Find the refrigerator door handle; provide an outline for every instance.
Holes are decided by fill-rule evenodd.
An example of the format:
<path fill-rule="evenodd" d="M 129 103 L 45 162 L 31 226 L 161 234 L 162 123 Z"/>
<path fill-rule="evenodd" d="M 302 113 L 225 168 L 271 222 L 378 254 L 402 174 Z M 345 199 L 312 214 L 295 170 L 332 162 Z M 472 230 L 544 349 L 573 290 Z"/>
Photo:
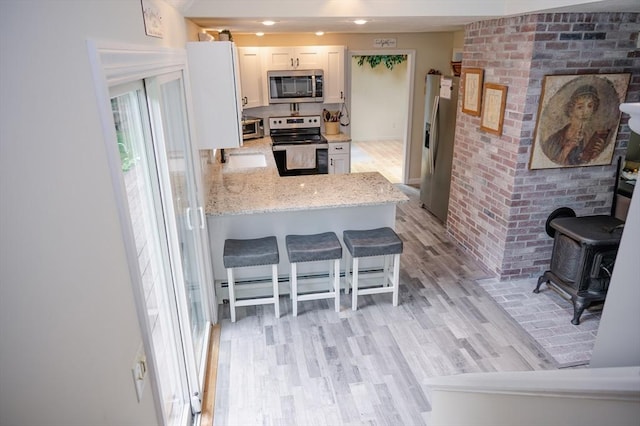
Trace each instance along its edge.
<path fill-rule="evenodd" d="M 431 120 L 430 136 L 430 141 L 429 143 L 430 147 L 429 152 L 430 174 L 434 174 L 435 164 L 435 159 L 437 152 L 437 136 L 439 131 L 437 122 L 439 105 L 439 96 L 435 96 L 434 101 Z"/>

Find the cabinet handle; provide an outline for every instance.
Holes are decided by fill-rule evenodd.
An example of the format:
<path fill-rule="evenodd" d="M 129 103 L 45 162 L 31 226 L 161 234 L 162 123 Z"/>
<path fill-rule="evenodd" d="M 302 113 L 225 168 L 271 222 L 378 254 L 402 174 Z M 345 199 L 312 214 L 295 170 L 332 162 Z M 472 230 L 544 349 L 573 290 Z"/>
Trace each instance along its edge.
<path fill-rule="evenodd" d="M 193 230 L 193 226 L 192 226 L 190 214 L 191 210 L 190 206 L 185 209 L 186 223 L 188 231 L 189 230 Z"/>
<path fill-rule="evenodd" d="M 204 229 L 205 225 L 205 223 L 204 210 L 202 206 L 199 206 L 198 209 L 199 214 L 200 218 L 200 229 Z"/>
<path fill-rule="evenodd" d="M 333 166 L 334 164 L 333 165 L 334 160 L 333 157 L 330 161 L 330 165 Z"/>
<path fill-rule="evenodd" d="M 343 147 L 335 147 L 335 150 L 343 150 Z"/>
<path fill-rule="evenodd" d="M 344 99 L 344 92 L 343 91 L 339 92 L 341 93 L 340 98 L 343 99 Z"/>
<path fill-rule="evenodd" d="M 300 66 L 299 65 L 299 58 L 296 58 L 296 67 Z"/>
<path fill-rule="evenodd" d="M 294 61 L 293 58 L 290 59 L 291 63 L 291 67 L 295 66 L 294 65 Z"/>

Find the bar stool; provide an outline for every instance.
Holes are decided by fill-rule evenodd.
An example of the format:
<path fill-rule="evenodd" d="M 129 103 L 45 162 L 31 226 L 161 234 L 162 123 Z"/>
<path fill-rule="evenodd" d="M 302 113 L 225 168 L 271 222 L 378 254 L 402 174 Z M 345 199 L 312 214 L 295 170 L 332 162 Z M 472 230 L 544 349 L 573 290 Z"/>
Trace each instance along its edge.
<path fill-rule="evenodd" d="M 397 306 L 398 302 L 399 274 L 400 255 L 403 250 L 403 242 L 391 228 L 384 227 L 370 230 L 347 230 L 343 232 L 343 240 L 348 251 L 353 260 L 353 275 L 350 283 L 349 276 L 349 255 L 347 261 L 345 269 L 345 276 L 347 284 L 346 290 L 348 294 L 349 284 L 352 285 L 352 309 L 357 311 L 357 299 L 359 294 L 365 295 L 392 292 L 392 298 L 393 306 Z M 384 256 L 383 277 L 382 287 L 359 288 L 359 258 L 371 256 Z M 391 275 L 390 264 L 390 258 L 393 258 L 393 275 Z"/>
<path fill-rule="evenodd" d="M 276 236 L 270 236 L 268 237 L 253 239 L 229 239 L 225 240 L 223 252 L 223 263 L 227 271 L 229 290 L 231 321 L 235 323 L 236 317 L 235 307 L 239 306 L 246 306 L 266 304 L 274 303 L 276 319 L 280 317 L 279 300 L 278 277 L 277 266 L 279 262 L 279 255 Z M 234 268 L 254 266 L 260 266 L 262 265 L 272 265 L 273 297 L 236 300 L 235 291 L 235 284 L 233 272 Z"/>
<path fill-rule="evenodd" d="M 340 260 L 342 257 L 342 246 L 335 233 L 331 232 L 311 235 L 287 235 L 285 239 L 291 270 L 290 276 L 292 303 L 293 307 L 293 316 L 297 316 L 297 307 L 298 301 L 304 301 L 321 299 L 334 298 L 334 303 L 335 311 L 339 313 L 340 295 Z M 333 267 L 329 271 L 329 282 L 333 281 L 333 290 L 319 292 L 307 293 L 299 295 L 298 290 L 297 264 L 302 262 L 321 261 L 333 261 Z"/>

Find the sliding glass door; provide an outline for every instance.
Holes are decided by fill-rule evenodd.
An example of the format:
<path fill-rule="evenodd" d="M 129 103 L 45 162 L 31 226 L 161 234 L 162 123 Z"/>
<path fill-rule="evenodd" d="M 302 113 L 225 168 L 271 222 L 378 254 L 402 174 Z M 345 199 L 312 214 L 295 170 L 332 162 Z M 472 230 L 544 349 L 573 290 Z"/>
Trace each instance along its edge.
<path fill-rule="evenodd" d="M 129 253 L 132 278 L 143 298 L 148 346 L 147 357 L 157 402 L 161 407 L 162 423 L 169 425 L 190 425 L 199 418 L 207 357 L 210 320 L 207 284 L 210 280 L 204 211 L 199 200 L 193 152 L 189 133 L 182 70 L 110 87 L 110 96 L 119 162 L 117 172 L 120 177 L 123 215 L 126 239 L 131 239 Z"/>
<path fill-rule="evenodd" d="M 152 119 L 155 145 L 162 150 L 163 169 L 167 171 L 164 183 L 171 192 L 172 206 L 168 209 L 172 215 L 175 233 L 174 237 L 180 252 L 175 254 L 180 260 L 181 273 L 177 280 L 177 295 L 184 303 L 180 305 L 186 308 L 182 313 L 184 332 L 192 343 L 192 349 L 186 352 L 194 357 L 188 364 L 197 368 L 192 372 L 200 383 L 204 377 L 206 362 L 206 353 L 209 333 L 207 309 L 208 303 L 206 288 L 207 277 L 206 256 L 203 249 L 207 243 L 203 230 L 205 229 L 205 217 L 202 203 L 199 203 L 195 172 L 194 155 L 190 141 L 182 76 L 182 72 L 175 72 L 145 80 Z M 197 387 L 193 387 L 193 393 L 198 392 Z"/>
<path fill-rule="evenodd" d="M 169 252 L 169 241 L 162 204 L 162 197 L 157 158 L 153 146 L 145 92 L 142 81 L 110 89 L 111 103 L 121 161 L 122 182 L 125 190 L 128 222 L 135 247 L 135 264 L 129 266 L 136 275 L 133 280 L 142 287 L 152 352 L 147 354 L 149 364 L 159 373 L 155 375 L 155 384 L 159 392 L 162 409 L 163 423 L 169 425 L 184 425 L 189 423 L 191 416 L 188 381 L 185 373 L 186 365 L 180 332 L 177 303 L 173 288 L 173 274 Z"/>

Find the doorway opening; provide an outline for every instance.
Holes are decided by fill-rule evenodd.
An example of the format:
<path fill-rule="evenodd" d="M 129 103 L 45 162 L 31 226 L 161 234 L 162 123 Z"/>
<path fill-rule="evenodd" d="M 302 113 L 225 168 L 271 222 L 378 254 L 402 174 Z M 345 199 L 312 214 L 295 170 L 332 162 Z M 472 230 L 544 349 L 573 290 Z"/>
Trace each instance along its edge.
<path fill-rule="evenodd" d="M 406 183 L 408 179 L 408 168 L 409 138 L 411 126 L 411 114 L 413 101 L 414 51 L 408 50 L 387 50 L 383 51 L 350 51 L 348 61 L 350 69 L 350 91 L 351 172 L 363 172 L 378 171 L 392 183 Z M 394 64 L 392 69 L 387 68 L 384 63 L 372 68 L 366 61 L 361 65 L 357 64 L 361 56 L 374 56 L 382 54 L 387 55 L 406 55 L 406 61 Z"/>

